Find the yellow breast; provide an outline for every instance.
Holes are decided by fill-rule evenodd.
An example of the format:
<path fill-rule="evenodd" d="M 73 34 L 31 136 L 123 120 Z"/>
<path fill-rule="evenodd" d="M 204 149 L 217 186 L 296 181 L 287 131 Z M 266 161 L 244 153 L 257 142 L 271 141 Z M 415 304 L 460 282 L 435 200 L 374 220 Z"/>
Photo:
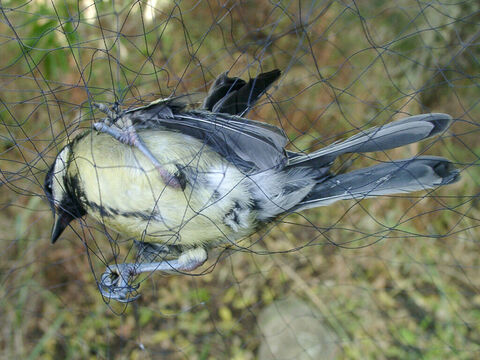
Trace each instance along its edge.
<path fill-rule="evenodd" d="M 137 149 L 123 144 L 108 135 L 91 132 L 75 144 L 75 156 L 71 171 L 77 173 L 89 214 L 112 229 L 126 236 L 153 242 L 173 243 L 190 246 L 222 241 L 232 241 L 249 233 L 253 229 L 254 217 L 253 212 L 247 214 L 241 227 L 232 226 L 225 223 L 225 216 L 232 208 L 240 206 L 247 208 L 251 200 L 245 176 L 234 166 L 223 159 L 216 153 L 197 139 L 176 132 L 144 130 L 138 133 L 157 160 L 173 175 L 181 168 L 187 179 L 187 184 L 184 190 L 165 185 L 158 171 L 148 159 Z"/>

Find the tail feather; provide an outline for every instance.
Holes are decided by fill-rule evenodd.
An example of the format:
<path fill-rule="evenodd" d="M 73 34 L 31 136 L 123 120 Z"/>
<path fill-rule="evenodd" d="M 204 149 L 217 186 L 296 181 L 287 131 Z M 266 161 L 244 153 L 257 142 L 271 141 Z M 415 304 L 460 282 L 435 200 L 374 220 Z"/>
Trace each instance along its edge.
<path fill-rule="evenodd" d="M 292 156 L 289 162 L 289 166 L 309 166 L 320 167 L 330 163 L 338 156 L 347 153 L 361 153 L 379 151 L 384 151 L 420 141 L 437 135 L 448 128 L 452 120 L 448 114 L 435 113 L 412 116 L 389 123 L 379 127 L 375 127 L 360 133 L 349 138 L 344 141 L 335 143 L 307 155 L 297 156 Z"/>
<path fill-rule="evenodd" d="M 211 111 L 215 113 L 226 113 L 234 115 L 244 116 L 255 104 L 258 100 L 281 75 L 281 71 L 277 69 L 271 71 L 259 74 L 256 78 L 250 79 L 248 83 L 241 79 L 236 77 L 230 78 L 224 73 L 217 78 L 211 88 L 203 104 L 203 108 Z"/>
<path fill-rule="evenodd" d="M 428 156 L 420 157 L 389 162 L 331 177 L 325 181 L 316 185 L 304 199 L 291 210 L 297 211 L 320 206 L 325 206 L 340 200 L 359 199 L 377 196 L 404 193 L 428 189 L 438 186 L 450 184 L 459 179 L 459 172 L 449 160 L 440 157 Z"/>

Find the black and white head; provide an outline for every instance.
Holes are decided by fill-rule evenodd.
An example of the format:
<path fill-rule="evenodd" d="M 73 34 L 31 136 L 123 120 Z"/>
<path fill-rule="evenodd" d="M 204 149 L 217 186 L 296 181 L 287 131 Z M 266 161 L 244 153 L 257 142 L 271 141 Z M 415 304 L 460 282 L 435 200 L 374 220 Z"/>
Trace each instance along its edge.
<path fill-rule="evenodd" d="M 72 220 L 83 216 L 87 213 L 82 206 L 78 196 L 78 192 L 76 188 L 77 182 L 76 178 L 72 178 L 69 174 L 69 167 L 72 157 L 70 145 L 66 145 L 60 152 L 55 159 L 46 176 L 44 186 L 44 191 L 54 214 L 55 219 L 51 237 L 52 243 L 55 243 L 59 237 Z"/>

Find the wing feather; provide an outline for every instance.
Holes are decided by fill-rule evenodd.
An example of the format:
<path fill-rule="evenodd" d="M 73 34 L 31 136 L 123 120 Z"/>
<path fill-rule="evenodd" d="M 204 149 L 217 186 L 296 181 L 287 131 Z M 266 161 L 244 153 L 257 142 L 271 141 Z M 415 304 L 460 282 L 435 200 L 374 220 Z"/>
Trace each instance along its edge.
<path fill-rule="evenodd" d="M 235 115 L 213 113 L 201 110 L 185 111 L 177 103 L 172 107 L 168 101 L 164 101 L 135 110 L 129 113 L 133 124 L 137 129 L 167 129 L 180 132 L 204 141 L 206 145 L 210 146 L 216 151 L 245 172 L 250 173 L 275 168 L 280 168 L 285 166 L 287 159 L 284 149 L 288 141 L 284 132 L 279 128 L 272 125 L 247 119 Z"/>

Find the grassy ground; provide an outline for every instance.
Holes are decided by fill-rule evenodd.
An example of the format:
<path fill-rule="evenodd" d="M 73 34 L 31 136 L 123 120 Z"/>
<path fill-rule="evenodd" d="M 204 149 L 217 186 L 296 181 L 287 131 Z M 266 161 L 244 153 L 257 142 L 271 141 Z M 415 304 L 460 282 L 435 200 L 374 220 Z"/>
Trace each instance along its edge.
<path fill-rule="evenodd" d="M 478 18 L 479 6 L 474 2 L 424 4 L 412 1 L 370 2 L 368 6 L 351 3 L 308 2 L 267 4 L 195 2 L 185 1 L 176 6 L 157 0 L 153 18 L 149 3 L 109 2 L 32 2 L 15 9 L 13 2 L 2 3 L 0 82 L 1 115 L 0 240 L 4 250 L 0 252 L 0 358 L 141 359 L 254 359 L 261 340 L 257 319 L 260 311 L 274 301 L 295 295 L 318 309 L 337 340 L 340 359 L 394 358 L 403 359 L 476 359 L 480 346 L 480 309 L 479 250 L 478 156 L 479 81 Z M 426 193 L 342 203 L 289 216 L 240 243 L 243 250 L 216 249 L 199 276 L 148 276 L 141 281 L 142 298 L 128 306 L 103 301 L 94 282 L 119 251 L 121 259 L 128 257 L 129 243 L 109 244 L 97 223 L 75 224 L 54 247 L 49 244 L 51 215 L 41 189 L 46 169 L 62 144 L 80 128 L 91 126 L 91 102 L 120 100 L 127 105 L 187 91 L 206 91 L 210 82 L 226 69 L 244 78 L 278 66 L 285 75 L 250 117 L 282 126 L 292 141 L 289 148 L 308 151 L 363 129 L 411 114 L 431 111 L 451 113 L 458 121 L 439 139 L 380 154 L 357 157 L 354 166 L 368 165 L 379 159 L 408 157 L 423 153 L 446 156 L 456 162 L 462 171 L 461 183 Z"/>

